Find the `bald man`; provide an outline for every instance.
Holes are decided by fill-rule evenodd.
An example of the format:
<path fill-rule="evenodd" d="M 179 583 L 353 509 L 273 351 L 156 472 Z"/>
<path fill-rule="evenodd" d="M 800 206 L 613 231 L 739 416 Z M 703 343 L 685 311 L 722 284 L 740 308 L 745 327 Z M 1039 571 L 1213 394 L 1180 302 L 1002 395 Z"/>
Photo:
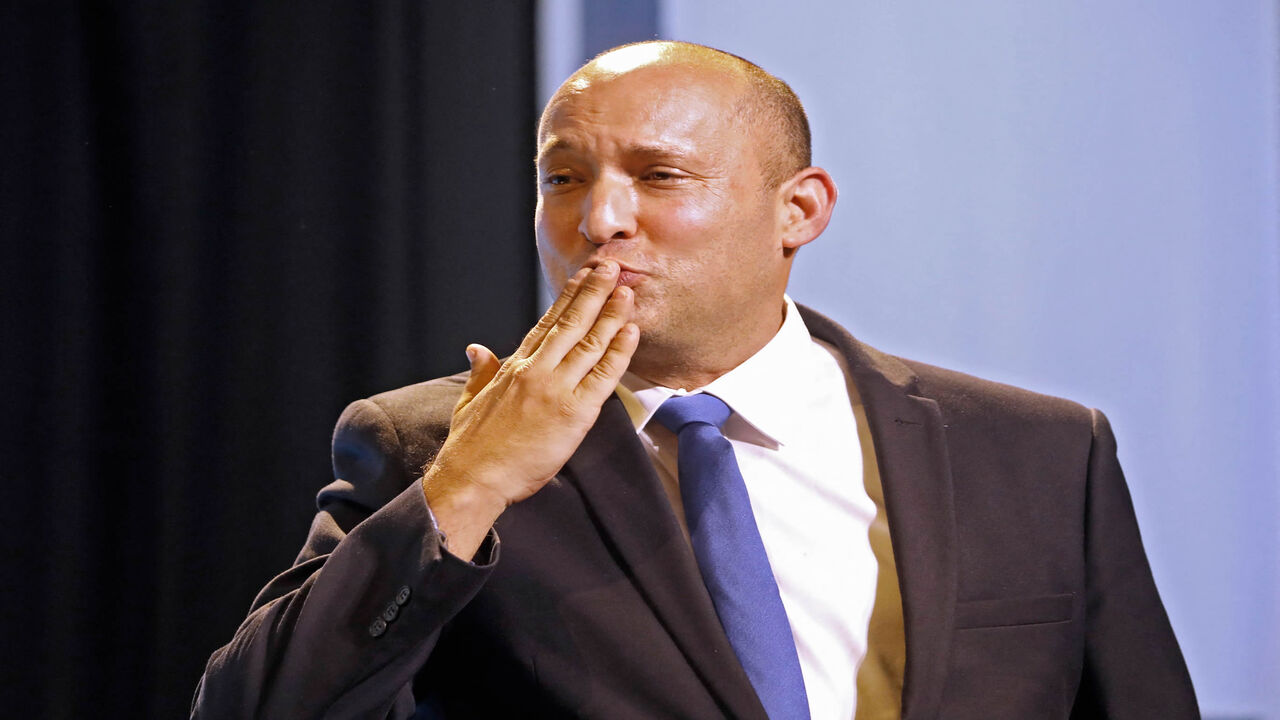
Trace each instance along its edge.
<path fill-rule="evenodd" d="M 537 244 L 547 279 L 560 296 L 507 360 L 471 344 L 471 371 L 357 401 L 345 411 L 334 434 L 335 480 L 319 493 L 318 514 L 296 564 L 265 587 L 233 640 L 211 657 L 193 708 L 194 717 L 420 717 L 745 718 L 783 718 L 1186 718 L 1198 716 L 1189 678 L 1152 580 L 1105 416 L 1082 406 L 882 354 L 784 295 L 795 251 L 824 232 L 837 198 L 832 177 L 811 163 L 807 120 L 788 86 L 741 58 L 695 45 L 653 41 L 607 51 L 570 77 L 547 105 L 538 128 Z M 716 398 L 762 553 L 770 595 L 780 601 L 785 635 L 765 659 L 792 663 L 800 695 L 788 707 L 772 698 L 775 670 L 756 671 L 728 615 L 703 545 L 726 540 L 693 522 L 683 432 L 665 427 L 661 407 L 699 393 Z M 758 601 L 749 601 L 745 625 L 769 623 Z"/>

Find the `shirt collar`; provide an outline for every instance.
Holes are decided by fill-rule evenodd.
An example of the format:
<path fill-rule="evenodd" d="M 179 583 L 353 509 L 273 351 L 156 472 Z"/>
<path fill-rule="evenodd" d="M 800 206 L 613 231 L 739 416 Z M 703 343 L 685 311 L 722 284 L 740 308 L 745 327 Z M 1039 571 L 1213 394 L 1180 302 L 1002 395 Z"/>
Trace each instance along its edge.
<path fill-rule="evenodd" d="M 730 434 L 729 424 L 741 419 L 734 431 L 742 440 L 772 447 L 786 444 L 793 428 L 799 427 L 797 414 L 804 411 L 795 401 L 793 379 L 804 377 L 804 368 L 816 346 L 793 301 L 785 295 L 785 315 L 783 324 L 771 340 L 747 360 L 702 388 L 692 389 L 673 389 L 653 384 L 629 372 L 625 374 L 617 392 L 637 432 L 642 431 L 662 403 L 671 396 L 706 392 L 721 398 L 735 413 L 726 424 L 726 434 Z"/>

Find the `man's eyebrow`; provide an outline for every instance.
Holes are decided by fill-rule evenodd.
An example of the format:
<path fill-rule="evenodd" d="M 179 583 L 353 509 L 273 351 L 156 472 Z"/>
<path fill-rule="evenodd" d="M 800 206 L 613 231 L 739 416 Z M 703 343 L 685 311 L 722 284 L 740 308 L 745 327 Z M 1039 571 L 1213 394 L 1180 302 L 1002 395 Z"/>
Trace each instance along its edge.
<path fill-rule="evenodd" d="M 630 156 L 648 157 L 679 160 L 693 155 L 688 148 L 677 145 L 668 144 L 633 143 L 623 146 L 623 153 Z"/>
<path fill-rule="evenodd" d="M 679 145 L 662 143 L 628 143 L 621 148 L 623 155 L 627 156 L 647 158 L 657 158 L 679 160 L 694 156 L 690 149 Z M 579 148 L 571 141 L 563 137 L 554 137 L 549 139 L 540 147 L 535 160 L 539 161 L 550 154 L 560 152 L 575 152 Z"/>
<path fill-rule="evenodd" d="M 568 151 L 572 151 L 576 149 L 574 145 L 564 137 L 558 136 L 553 136 L 543 143 L 538 149 L 535 160 L 540 160 L 547 155 L 554 152 Z"/>

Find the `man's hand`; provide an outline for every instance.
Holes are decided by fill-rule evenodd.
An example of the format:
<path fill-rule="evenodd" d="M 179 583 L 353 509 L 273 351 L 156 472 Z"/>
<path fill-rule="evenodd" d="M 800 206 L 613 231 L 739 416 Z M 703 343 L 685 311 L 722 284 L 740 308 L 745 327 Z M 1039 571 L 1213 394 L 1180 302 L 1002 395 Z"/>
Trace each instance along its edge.
<path fill-rule="evenodd" d="M 634 295 L 629 287 L 617 286 L 618 265 L 605 261 L 593 270 L 584 268 L 571 278 L 555 303 L 526 336 L 516 353 L 502 363 L 484 346 L 472 345 L 467 348 L 472 370 L 453 415 L 450 433 L 422 480 L 427 500 L 456 557 L 471 559 L 492 524 L 505 508 L 534 494 L 554 476 L 577 448 L 626 370 L 638 343 L 639 329 L 630 321 Z"/>

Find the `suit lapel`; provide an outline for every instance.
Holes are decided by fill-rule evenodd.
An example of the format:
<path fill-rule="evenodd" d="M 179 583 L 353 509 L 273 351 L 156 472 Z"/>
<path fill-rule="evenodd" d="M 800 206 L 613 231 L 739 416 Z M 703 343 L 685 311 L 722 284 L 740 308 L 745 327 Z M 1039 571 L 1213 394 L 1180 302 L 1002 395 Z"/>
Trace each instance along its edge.
<path fill-rule="evenodd" d="M 729 717 L 766 720 L 765 713 L 721 626 L 690 549 L 654 469 L 619 398 L 615 395 L 604 404 L 599 418 L 562 472 L 582 495 L 603 538 L 694 669 Z"/>
<path fill-rule="evenodd" d="M 804 307 L 800 311 L 812 334 L 837 346 L 847 359 L 855 383 L 865 405 L 880 472 L 903 605 L 906 657 L 902 710 L 904 719 L 935 717 L 939 713 L 949 660 L 957 587 L 957 563 L 952 481 L 945 430 L 936 401 L 916 394 L 916 377 L 905 364 L 858 342 L 836 323 Z"/>

